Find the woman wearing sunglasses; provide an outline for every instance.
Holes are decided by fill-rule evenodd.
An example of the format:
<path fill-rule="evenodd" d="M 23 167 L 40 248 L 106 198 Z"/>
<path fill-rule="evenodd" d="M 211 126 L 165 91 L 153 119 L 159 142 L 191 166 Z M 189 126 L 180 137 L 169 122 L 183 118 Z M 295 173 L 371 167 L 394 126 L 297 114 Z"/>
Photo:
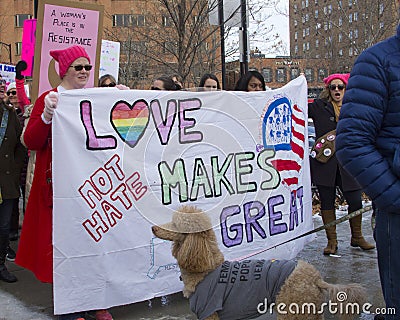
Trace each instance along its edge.
<path fill-rule="evenodd" d="M 41 282 L 53 283 L 53 257 L 52 234 L 52 174 L 51 163 L 52 159 L 51 136 L 51 125 L 54 111 L 57 107 L 58 101 L 58 93 L 68 90 L 84 88 L 88 81 L 92 67 L 89 56 L 83 47 L 76 45 L 62 50 L 56 50 L 50 51 L 50 55 L 58 62 L 61 84 L 56 88 L 42 94 L 35 102 L 30 118 L 23 136 L 24 141 L 29 150 L 36 150 L 36 160 L 34 176 L 25 215 L 16 259 L 16 263 L 25 268 L 31 270 Z M 106 310 L 95 311 L 95 320 L 112 320 L 111 314 Z M 85 312 L 81 313 L 59 315 L 59 320 L 74 320 L 80 318 L 84 318 Z"/>
<path fill-rule="evenodd" d="M 321 213 L 324 224 L 334 221 L 336 218 L 335 209 L 336 187 L 340 188 L 348 204 L 348 213 L 352 212 L 362 208 L 361 188 L 355 180 L 341 166 L 337 160 L 333 150 L 328 149 L 326 155 L 332 155 L 327 162 L 323 163 L 313 157 L 313 152 L 311 153 L 310 162 L 312 180 L 318 190 L 321 207 Z M 336 128 L 339 117 L 342 102 L 349 76 L 349 74 L 332 74 L 324 79 L 325 87 L 318 98 L 308 105 L 308 114 L 309 118 L 313 119 L 316 133 L 316 144 L 313 148 L 319 148 L 323 142 L 318 139 Z M 361 229 L 362 216 L 358 215 L 350 220 L 351 234 L 351 240 L 350 245 L 353 247 L 359 247 L 364 250 L 375 249 L 374 245 L 369 243 L 364 239 Z M 336 226 L 326 228 L 326 233 L 328 240 L 328 246 L 323 250 L 324 255 L 336 254 L 338 247 L 336 232 Z"/>
<path fill-rule="evenodd" d="M 116 80 L 112 75 L 108 74 L 105 74 L 99 78 L 98 87 L 114 87 L 117 85 Z"/>

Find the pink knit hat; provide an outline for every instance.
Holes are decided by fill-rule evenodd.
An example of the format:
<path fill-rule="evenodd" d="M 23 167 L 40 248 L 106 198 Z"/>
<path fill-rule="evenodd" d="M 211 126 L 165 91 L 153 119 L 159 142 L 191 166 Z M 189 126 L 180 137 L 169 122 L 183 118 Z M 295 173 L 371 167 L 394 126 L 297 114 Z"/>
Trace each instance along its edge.
<path fill-rule="evenodd" d="M 59 66 L 59 75 L 61 79 L 63 78 L 67 71 L 70 66 L 71 66 L 72 62 L 81 57 L 87 58 L 90 64 L 90 58 L 89 56 L 83 47 L 78 45 L 74 45 L 65 49 L 59 50 L 54 50 L 50 51 L 50 55 L 58 62 Z"/>
<path fill-rule="evenodd" d="M 326 86 L 327 87 L 330 83 L 332 80 L 337 79 L 341 80 L 345 85 L 347 85 L 350 75 L 349 73 L 345 74 L 341 74 L 337 73 L 336 74 L 332 74 L 325 78 L 323 80 Z"/>

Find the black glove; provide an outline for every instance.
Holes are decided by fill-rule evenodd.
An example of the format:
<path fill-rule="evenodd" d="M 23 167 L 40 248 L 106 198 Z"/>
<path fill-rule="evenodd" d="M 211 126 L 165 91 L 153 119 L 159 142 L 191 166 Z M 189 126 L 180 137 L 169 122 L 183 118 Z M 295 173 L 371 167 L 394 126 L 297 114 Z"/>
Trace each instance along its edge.
<path fill-rule="evenodd" d="M 27 64 L 24 60 L 20 60 L 16 65 L 16 79 L 17 79 L 21 80 L 25 78 L 24 77 L 21 73 L 23 71 L 27 69 Z"/>

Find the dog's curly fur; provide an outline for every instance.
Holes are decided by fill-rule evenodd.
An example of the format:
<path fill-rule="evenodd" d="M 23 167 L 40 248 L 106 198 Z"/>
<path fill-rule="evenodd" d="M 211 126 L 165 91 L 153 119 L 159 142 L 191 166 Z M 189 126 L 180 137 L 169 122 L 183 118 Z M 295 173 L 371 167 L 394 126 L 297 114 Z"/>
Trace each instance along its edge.
<path fill-rule="evenodd" d="M 161 239 L 172 241 L 172 255 L 176 258 L 181 271 L 181 276 L 184 284 L 183 295 L 188 298 L 196 290 L 196 286 L 203 280 L 206 275 L 220 266 L 224 261 L 224 257 L 218 246 L 217 240 L 210 221 L 209 217 L 200 210 L 192 206 L 183 206 L 174 213 L 172 222 L 159 226 L 153 226 L 152 231 L 155 236 Z M 351 304 L 357 303 L 360 307 L 364 303 L 365 291 L 359 284 L 336 285 L 325 282 L 315 267 L 304 261 L 299 261 L 296 267 L 283 284 L 276 298 L 275 306 L 280 304 L 302 306 L 313 303 L 319 310 L 328 297 L 332 303 L 340 303 L 337 299 L 339 291 L 347 293 L 347 299 L 342 305 L 345 311 L 346 303 Z M 314 314 L 278 314 L 276 319 L 295 320 L 318 320 L 323 319 L 323 315 L 313 311 Z M 351 319 L 355 315 L 345 312 L 339 315 L 339 319 Z M 214 313 L 206 319 L 210 320 L 219 319 L 218 314 Z M 222 307 L 229 308 L 229 304 Z"/>

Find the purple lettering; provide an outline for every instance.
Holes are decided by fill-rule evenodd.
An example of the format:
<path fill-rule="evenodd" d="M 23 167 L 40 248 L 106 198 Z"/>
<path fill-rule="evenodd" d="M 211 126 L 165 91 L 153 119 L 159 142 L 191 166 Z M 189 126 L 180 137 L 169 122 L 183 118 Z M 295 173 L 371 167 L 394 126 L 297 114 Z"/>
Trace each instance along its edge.
<path fill-rule="evenodd" d="M 248 243 L 253 241 L 253 236 L 252 229 L 253 229 L 264 239 L 266 238 L 266 234 L 264 230 L 259 223 L 258 220 L 262 218 L 265 214 L 265 208 L 263 204 L 261 202 L 257 201 L 250 201 L 252 202 L 245 203 L 243 207 L 244 211 L 244 215 L 246 228 L 246 234 Z M 257 210 L 257 214 L 251 214 L 251 210 L 254 210 L 252 209 Z"/>
<path fill-rule="evenodd" d="M 287 227 L 286 223 L 276 223 L 277 221 L 282 220 L 282 212 L 280 211 L 275 211 L 275 206 L 280 205 L 284 203 L 284 199 L 282 195 L 277 195 L 277 196 L 269 198 L 268 201 L 269 223 L 270 234 L 271 236 L 277 234 L 283 233 L 287 231 Z"/>
<path fill-rule="evenodd" d="M 117 145 L 116 138 L 110 135 L 101 137 L 97 136 L 96 132 L 93 125 L 92 110 L 91 101 L 82 101 L 80 105 L 81 119 L 85 129 L 86 133 L 86 149 L 91 150 L 115 149 Z"/>
<path fill-rule="evenodd" d="M 155 126 L 161 143 L 162 145 L 166 145 L 168 143 L 169 139 L 176 116 L 177 110 L 177 104 L 175 100 L 168 100 L 167 106 L 165 120 L 163 118 L 160 104 L 158 100 L 153 100 L 150 105 L 150 108 Z"/>
<path fill-rule="evenodd" d="M 179 129 L 180 135 L 179 135 L 181 143 L 187 143 L 198 142 L 202 141 L 203 137 L 202 132 L 198 131 L 187 132 L 187 129 L 194 127 L 196 123 L 195 119 L 186 117 L 186 112 L 189 111 L 197 110 L 201 108 L 201 103 L 199 99 L 192 99 L 188 100 L 179 101 Z"/>
<path fill-rule="evenodd" d="M 232 206 L 226 207 L 222 210 L 220 217 L 220 221 L 222 237 L 222 240 L 225 246 L 228 247 L 236 246 L 241 244 L 243 240 L 243 227 L 241 223 L 231 225 L 228 230 L 236 234 L 232 239 L 228 234 L 227 219 L 232 216 L 240 213 L 240 207 L 235 205 L 236 206 Z"/>

